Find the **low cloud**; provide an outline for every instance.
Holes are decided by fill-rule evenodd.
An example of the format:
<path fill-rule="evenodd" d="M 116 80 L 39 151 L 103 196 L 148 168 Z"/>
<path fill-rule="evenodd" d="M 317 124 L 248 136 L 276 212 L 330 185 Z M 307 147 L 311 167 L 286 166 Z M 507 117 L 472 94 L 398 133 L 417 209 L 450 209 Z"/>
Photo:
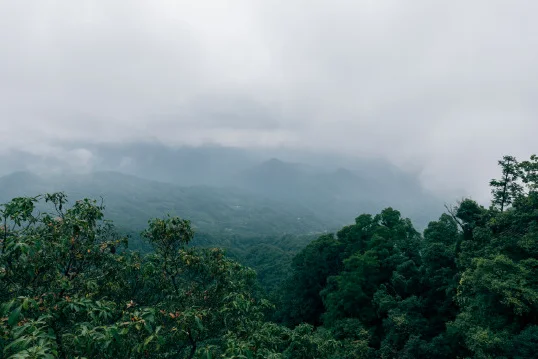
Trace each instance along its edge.
<path fill-rule="evenodd" d="M 116 142 L 158 140 L 171 145 L 213 143 L 240 146 L 279 146 L 385 157 L 401 166 L 421 171 L 424 184 L 438 191 L 463 188 L 479 197 L 488 196 L 487 181 L 496 174 L 496 160 L 507 152 L 524 158 L 536 151 L 533 133 L 537 133 L 538 51 L 535 41 L 538 25 L 534 19 L 538 5 L 528 1 L 479 0 L 471 2 L 460 0 L 442 3 L 420 0 L 409 3 L 393 0 L 369 1 L 328 1 L 239 0 L 231 3 L 210 1 L 113 1 L 71 2 L 51 0 L 7 1 L 0 3 L 0 44 L 4 55 L 0 59 L 0 151 L 19 149 L 44 157 L 53 156 L 82 169 L 91 168 L 94 158 L 83 149 L 63 154 L 54 153 L 60 142 Z"/>

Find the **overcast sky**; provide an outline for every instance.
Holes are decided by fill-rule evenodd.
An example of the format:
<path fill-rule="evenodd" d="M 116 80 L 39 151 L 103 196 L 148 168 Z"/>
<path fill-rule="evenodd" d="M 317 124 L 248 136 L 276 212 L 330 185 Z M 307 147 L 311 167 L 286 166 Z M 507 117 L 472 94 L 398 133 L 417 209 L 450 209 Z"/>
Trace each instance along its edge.
<path fill-rule="evenodd" d="M 422 170 L 423 182 L 433 189 L 464 188 L 478 197 L 487 193 L 487 181 L 496 174 L 496 160 L 505 153 L 525 157 L 537 151 L 538 117 L 538 2 L 527 0 L 367 1 L 317 0 L 104 0 L 50 1 L 0 0 L 0 150 L 17 147 L 33 152 L 48 151 L 63 140 L 129 141 L 155 139 L 172 144 L 197 144 L 209 142 L 243 146 L 284 146 L 336 151 L 355 154 L 385 156 L 398 165 Z"/>

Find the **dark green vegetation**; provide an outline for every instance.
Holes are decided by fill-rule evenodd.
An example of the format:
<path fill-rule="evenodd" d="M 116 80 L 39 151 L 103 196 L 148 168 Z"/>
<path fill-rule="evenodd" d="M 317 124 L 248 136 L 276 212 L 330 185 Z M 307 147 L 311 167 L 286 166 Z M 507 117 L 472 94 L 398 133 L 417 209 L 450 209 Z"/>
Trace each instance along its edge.
<path fill-rule="evenodd" d="M 538 351 L 538 157 L 522 162 L 506 155 L 500 162 L 501 178 L 491 181 L 493 203 L 488 209 L 467 198 L 429 224 L 422 234 L 396 210 L 388 207 L 376 215 L 359 215 L 353 224 L 342 228 L 335 234 L 323 234 L 299 250 L 310 238 L 293 236 L 278 239 L 262 238 L 255 247 L 239 248 L 240 257 L 268 270 L 282 256 L 293 256 L 290 274 L 272 294 L 270 303 L 256 282 L 256 273 L 227 257 L 222 250 L 192 246 L 193 232 L 189 222 L 174 216 L 151 220 L 141 236 L 151 249 L 146 255 L 125 249 L 126 240 L 104 218 L 100 203 L 86 200 L 66 204 L 63 194 L 15 199 L 2 206 L 2 229 L 0 247 L 0 355 L 7 358 L 138 358 L 535 358 Z M 274 289 L 288 271 L 274 269 L 279 274 L 269 279 Z"/>

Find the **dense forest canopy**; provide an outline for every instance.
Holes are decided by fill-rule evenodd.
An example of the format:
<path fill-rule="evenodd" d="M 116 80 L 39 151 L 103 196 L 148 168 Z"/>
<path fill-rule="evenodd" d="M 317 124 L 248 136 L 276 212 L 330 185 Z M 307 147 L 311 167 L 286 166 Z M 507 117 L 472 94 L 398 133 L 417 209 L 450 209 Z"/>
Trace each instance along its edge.
<path fill-rule="evenodd" d="M 291 268 L 278 271 L 280 278 L 257 278 L 256 272 L 228 256 L 222 249 L 193 246 L 194 231 L 189 220 L 170 215 L 150 220 L 140 236 L 151 249 L 146 254 L 129 247 L 129 240 L 105 218 L 102 202 L 86 199 L 72 202 L 61 192 L 31 197 L 17 197 L 1 206 L 0 257 L 0 358 L 369 358 L 534 358 L 538 349 L 538 156 L 521 162 L 509 155 L 499 161 L 500 177 L 491 181 L 492 204 L 487 208 L 465 198 L 429 224 L 422 233 L 396 209 L 388 207 L 375 214 L 363 214 L 334 234 L 322 234 L 301 249 L 289 243 L 265 241 L 238 259 L 247 260 L 262 268 L 275 264 L 273 259 L 288 251 Z"/>

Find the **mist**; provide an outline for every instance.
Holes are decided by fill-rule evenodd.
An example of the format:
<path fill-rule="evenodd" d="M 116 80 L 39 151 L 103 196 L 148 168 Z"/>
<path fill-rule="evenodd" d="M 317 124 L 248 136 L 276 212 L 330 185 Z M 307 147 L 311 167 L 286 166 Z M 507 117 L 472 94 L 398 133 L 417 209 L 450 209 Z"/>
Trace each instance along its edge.
<path fill-rule="evenodd" d="M 0 148 L 5 169 L 17 167 L 17 154 L 32 164 L 29 169 L 43 172 L 59 163 L 81 173 L 96 167 L 100 160 L 91 144 L 120 144 L 158 142 L 170 147 L 216 145 L 266 151 L 268 159 L 281 150 L 364 158 L 382 158 L 406 172 L 414 172 L 425 187 L 441 195 L 469 194 L 484 202 L 489 197 L 488 180 L 497 175 L 496 160 L 507 153 L 526 158 L 532 151 L 538 124 L 534 119 L 536 111 L 538 47 L 535 42 L 538 26 L 534 20 L 538 5 L 527 1 L 454 1 L 434 4 L 423 0 L 405 4 L 397 1 L 246 1 L 222 2 L 208 1 L 73 1 L 1 1 L 0 6 L 0 45 L 5 55 L 0 60 Z"/>

